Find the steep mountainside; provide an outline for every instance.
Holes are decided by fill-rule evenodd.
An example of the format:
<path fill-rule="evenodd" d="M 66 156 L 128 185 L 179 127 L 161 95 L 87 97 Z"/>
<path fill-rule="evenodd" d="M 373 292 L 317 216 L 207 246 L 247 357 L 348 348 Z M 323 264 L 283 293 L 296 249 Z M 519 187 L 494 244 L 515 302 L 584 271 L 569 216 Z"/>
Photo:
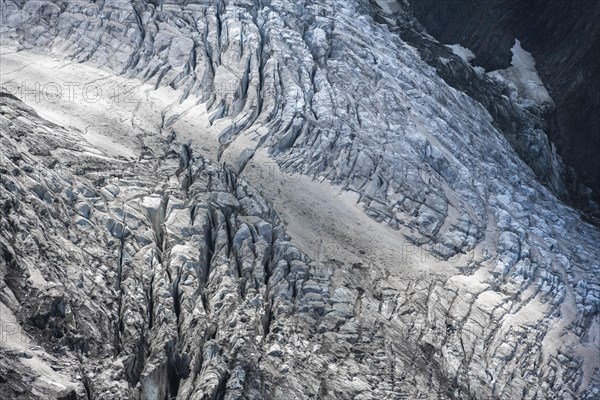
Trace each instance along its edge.
<path fill-rule="evenodd" d="M 506 84 L 475 69 L 425 33 L 398 2 L 355 0 L 314 2 L 289 0 L 153 2 L 123 0 L 99 2 L 3 2 L 0 56 L 0 268 L 2 335 L 0 346 L 0 391 L 18 399 L 422 399 L 596 399 L 600 393 L 600 233 L 554 195 L 565 188 L 561 162 L 551 151 L 540 116 L 545 105 L 526 102 Z"/>
<path fill-rule="evenodd" d="M 593 0 L 536 0 L 530 1 L 508 0 L 445 0 L 413 0 L 410 4 L 417 18 L 436 39 L 443 43 L 451 44 L 458 43 L 472 50 L 476 56 L 472 63 L 491 71 L 508 68 L 511 62 L 511 50 L 517 38 L 525 49 L 532 53 L 536 62 L 536 68 L 555 102 L 555 109 L 546 116 L 548 123 L 547 132 L 567 165 L 572 166 L 582 182 L 594 190 L 597 202 L 600 195 L 600 117 L 600 98 L 598 94 L 600 85 L 600 2 Z"/>

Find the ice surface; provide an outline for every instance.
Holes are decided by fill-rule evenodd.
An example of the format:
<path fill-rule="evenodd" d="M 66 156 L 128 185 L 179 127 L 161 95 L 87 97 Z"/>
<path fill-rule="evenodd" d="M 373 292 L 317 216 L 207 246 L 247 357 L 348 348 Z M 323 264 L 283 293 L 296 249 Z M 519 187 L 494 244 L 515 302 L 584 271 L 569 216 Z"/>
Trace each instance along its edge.
<path fill-rule="evenodd" d="M 342 398 L 436 398 L 440 392 L 459 398 L 592 399 L 597 388 L 598 306 L 600 302 L 598 232 L 544 187 L 497 129 L 489 113 L 477 101 L 447 85 L 389 26 L 375 22 L 365 1 L 339 1 L 305 5 L 280 0 L 263 7 L 236 1 L 195 4 L 105 3 L 100 24 L 92 8 L 69 2 L 70 23 L 49 13 L 34 30 L 2 26 L 2 40 L 22 49 L 1 48 L 1 85 L 57 82 L 94 83 L 105 89 L 97 102 L 23 98 L 45 121 L 19 102 L 2 98 L 1 220 L 2 270 L 8 296 L 2 297 L 24 321 L 66 303 L 64 310 L 32 330 L 45 352 L 66 351 L 57 361 L 83 397 L 87 386 L 102 398 L 157 397 Z M 514 75 L 530 81 L 531 59 L 515 47 Z M 138 89 L 122 98 L 112 91 L 131 83 Z M 53 288 L 41 297 L 32 295 L 46 281 Z M 32 369 L 23 362 L 9 361 L 20 373 Z M 31 280 L 15 279 L 16 264 Z M 53 336 L 54 326 L 63 331 L 64 341 Z M 50 5 L 40 11 L 61 13 Z"/>

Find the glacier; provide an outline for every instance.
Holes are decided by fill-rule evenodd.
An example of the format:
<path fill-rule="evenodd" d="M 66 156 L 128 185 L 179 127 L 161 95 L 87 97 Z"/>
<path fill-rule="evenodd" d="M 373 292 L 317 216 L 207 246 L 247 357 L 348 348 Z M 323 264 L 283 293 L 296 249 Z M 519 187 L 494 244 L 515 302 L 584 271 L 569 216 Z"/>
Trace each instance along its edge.
<path fill-rule="evenodd" d="M 346 399 L 594 399 L 600 395 L 600 232 L 558 198 L 564 187 L 561 162 L 551 148 L 538 116 L 548 104 L 524 102 L 503 82 L 480 72 L 417 27 L 404 2 L 334 1 L 117 1 L 3 1 L 0 43 L 0 253 L 2 340 L 0 344 L 0 388 L 12 398 L 109 399 Z"/>

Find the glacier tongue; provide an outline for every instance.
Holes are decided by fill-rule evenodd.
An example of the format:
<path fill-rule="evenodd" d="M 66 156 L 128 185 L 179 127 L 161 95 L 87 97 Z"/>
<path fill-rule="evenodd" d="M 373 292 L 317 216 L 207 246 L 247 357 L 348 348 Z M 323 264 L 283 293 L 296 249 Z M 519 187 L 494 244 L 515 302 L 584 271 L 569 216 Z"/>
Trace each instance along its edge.
<path fill-rule="evenodd" d="M 27 340 L 2 340 L 0 367 L 7 377 L 0 385 L 23 399 L 74 395 L 83 398 L 373 398 L 461 398 L 592 399 L 600 393 L 598 344 L 600 340 L 599 233 L 543 186 L 498 130 L 488 111 L 478 101 L 451 87 L 388 25 L 376 23 L 374 6 L 365 1 L 292 2 L 272 1 L 166 2 L 5 2 L 2 11 L 1 101 L 0 270 L 3 277 L 2 307 L 10 317 L 10 331 Z M 51 82 L 66 94 L 67 83 L 104 89 L 96 101 L 47 98 Z"/>

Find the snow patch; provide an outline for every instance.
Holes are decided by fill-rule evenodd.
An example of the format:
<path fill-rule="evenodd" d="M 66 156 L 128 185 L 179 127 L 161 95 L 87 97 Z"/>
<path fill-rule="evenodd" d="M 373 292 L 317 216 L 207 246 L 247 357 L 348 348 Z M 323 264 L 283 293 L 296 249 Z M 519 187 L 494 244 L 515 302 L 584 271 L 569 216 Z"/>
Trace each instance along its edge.
<path fill-rule="evenodd" d="M 399 1 L 389 0 L 375 0 L 375 2 L 385 13 L 389 14 L 393 14 L 402 11 L 402 7 Z"/>
<path fill-rule="evenodd" d="M 445 45 L 450 49 L 451 49 L 454 54 L 458 56 L 466 62 L 468 63 L 474 59 L 475 59 L 475 54 L 469 49 L 464 47 L 459 44 L 455 44 L 451 45 Z"/>
<path fill-rule="evenodd" d="M 525 106 L 532 105 L 544 105 L 553 106 L 554 102 L 540 79 L 535 67 L 535 61 L 532 55 L 522 48 L 519 40 L 515 38 L 515 45 L 511 48 L 512 56 L 511 65 L 508 69 L 493 71 L 488 74 L 497 79 L 506 83 L 514 89 L 519 103 Z"/>

